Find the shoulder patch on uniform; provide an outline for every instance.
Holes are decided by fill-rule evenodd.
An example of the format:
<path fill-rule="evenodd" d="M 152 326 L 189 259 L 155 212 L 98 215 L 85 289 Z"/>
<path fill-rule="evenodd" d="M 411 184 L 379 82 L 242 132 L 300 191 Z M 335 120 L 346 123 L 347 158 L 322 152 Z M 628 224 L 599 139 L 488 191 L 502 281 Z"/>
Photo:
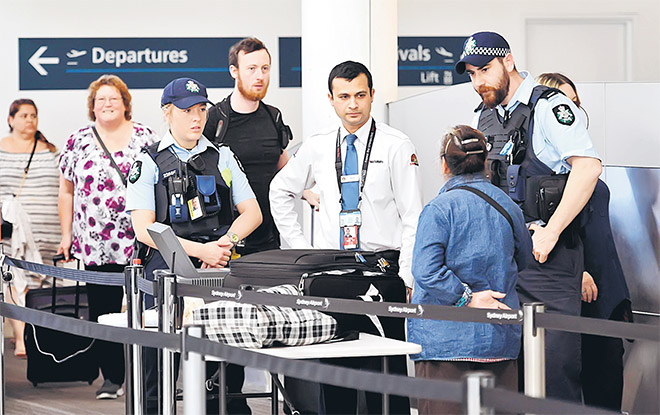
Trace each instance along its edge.
<path fill-rule="evenodd" d="M 573 124 L 575 120 L 575 116 L 569 106 L 565 104 L 556 105 L 552 110 L 557 120 L 561 124 L 569 126 Z"/>
<path fill-rule="evenodd" d="M 141 174 L 142 161 L 138 160 L 133 163 L 131 167 L 128 175 L 128 179 L 131 184 L 134 184 L 139 178 Z"/>
<path fill-rule="evenodd" d="M 414 152 L 411 156 L 410 165 L 412 165 L 419 166 L 418 158 L 417 157 L 415 153 Z"/>

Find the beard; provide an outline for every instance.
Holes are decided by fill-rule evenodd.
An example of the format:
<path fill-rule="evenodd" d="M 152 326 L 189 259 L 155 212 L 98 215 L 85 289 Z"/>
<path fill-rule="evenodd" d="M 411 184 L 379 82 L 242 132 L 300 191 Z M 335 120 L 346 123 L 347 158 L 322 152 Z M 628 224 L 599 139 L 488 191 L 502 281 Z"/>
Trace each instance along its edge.
<path fill-rule="evenodd" d="M 253 101 L 258 101 L 262 100 L 265 96 L 268 90 L 269 82 L 264 80 L 264 88 L 259 92 L 253 91 L 244 87 L 243 82 L 241 78 L 239 73 L 238 77 L 237 82 L 239 92 L 246 98 Z"/>
<path fill-rule="evenodd" d="M 482 86 L 478 88 L 477 92 L 482 98 L 485 107 L 489 109 L 493 109 L 502 102 L 506 97 L 508 93 L 510 83 L 510 79 L 509 74 L 505 72 L 499 82 L 495 87 L 489 86 Z"/>

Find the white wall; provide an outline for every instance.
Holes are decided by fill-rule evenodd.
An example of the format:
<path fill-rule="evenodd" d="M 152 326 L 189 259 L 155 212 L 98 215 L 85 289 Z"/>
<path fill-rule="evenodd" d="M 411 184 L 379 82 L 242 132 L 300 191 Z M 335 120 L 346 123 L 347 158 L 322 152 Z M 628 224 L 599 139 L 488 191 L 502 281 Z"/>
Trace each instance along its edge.
<path fill-rule="evenodd" d="M 530 70 L 534 76 L 541 72 L 565 72 L 576 82 L 611 82 L 624 80 L 650 82 L 660 81 L 660 0 L 498 0 L 475 0 L 468 2 L 457 0 L 399 0 L 399 36 L 468 36 L 474 32 L 487 30 L 501 33 L 508 41 L 519 69 Z M 603 61 L 602 56 L 613 46 L 607 43 L 591 41 L 593 34 L 592 23 L 623 22 L 629 22 L 630 34 L 629 40 L 631 74 L 629 79 L 614 79 L 610 70 L 613 62 Z M 558 33 L 545 39 L 536 39 L 533 45 L 529 42 L 540 23 L 556 25 Z M 399 87 L 399 98 L 433 90 L 438 87 Z M 546 56 L 543 63 L 528 62 L 528 51 L 542 49 Z M 572 42 L 564 36 L 570 31 L 576 37 Z M 584 57 L 583 61 L 576 62 L 575 55 Z M 546 62 L 556 62 L 552 67 Z M 579 27 L 585 28 L 581 34 Z"/>
<path fill-rule="evenodd" d="M 299 88 L 279 88 L 278 36 L 301 36 L 301 2 L 314 0 L 248 0 L 240 1 L 218 0 L 201 4 L 168 0 L 117 0 L 108 4 L 79 0 L 62 0 L 55 2 L 43 0 L 0 0 L 0 50 L 3 60 L 0 70 L 0 114 L 4 114 L 12 100 L 21 97 L 34 98 L 40 110 L 40 128 L 48 138 L 60 146 L 71 132 L 86 123 L 86 91 L 18 91 L 18 38 L 25 37 L 237 37 L 253 35 L 263 39 L 274 58 L 270 89 L 266 101 L 281 108 L 286 122 L 292 126 L 295 136 L 299 139 L 302 132 L 302 94 Z M 660 82 L 660 0 L 559 0 L 552 2 L 537 0 L 474 0 L 468 3 L 457 0 L 398 0 L 398 32 L 400 36 L 466 36 L 478 30 L 494 30 L 503 34 L 511 44 L 519 69 L 527 68 L 534 72 L 562 70 L 561 50 L 607 50 L 608 44 L 586 44 L 578 39 L 572 44 L 561 43 L 552 53 L 557 53 L 557 67 L 540 69 L 528 67 L 526 52 L 531 45 L 527 43 L 527 24 L 535 19 L 628 19 L 631 23 L 631 52 L 632 68 L 631 81 Z M 162 131 L 164 127 L 159 110 L 160 90 L 134 90 L 134 119 Z M 601 77 L 605 63 L 584 61 L 579 63 L 590 70 L 588 79 L 575 78 L 575 82 L 598 81 L 612 81 Z M 398 98 L 439 89 L 435 87 L 398 87 Z M 215 102 L 228 94 L 229 90 L 213 89 L 208 92 Z M 4 125 L 0 127 L 0 137 L 7 133 Z"/>
<path fill-rule="evenodd" d="M 118 0 L 108 3 L 78 0 L 47 1 L 43 0 L 2 0 L 0 4 L 0 48 L 4 61 L 0 68 L 0 115 L 4 117 L 11 101 L 20 97 L 33 98 L 39 109 L 41 131 L 60 148 L 70 133 L 88 122 L 86 104 L 87 91 L 83 90 L 18 91 L 18 38 L 33 37 L 230 37 L 255 36 L 264 41 L 274 58 L 269 91 L 265 101 L 282 109 L 285 122 L 291 125 L 295 136 L 301 135 L 301 90 L 297 88 L 279 88 L 278 37 L 300 36 L 300 0 L 280 0 L 218 1 L 201 3 L 165 0 Z M 166 129 L 159 109 L 161 89 L 131 90 L 133 97 L 133 119 L 153 127 L 161 134 Z M 230 89 L 209 89 L 210 100 L 217 102 L 229 94 Z M 9 130 L 0 125 L 0 138 Z"/>

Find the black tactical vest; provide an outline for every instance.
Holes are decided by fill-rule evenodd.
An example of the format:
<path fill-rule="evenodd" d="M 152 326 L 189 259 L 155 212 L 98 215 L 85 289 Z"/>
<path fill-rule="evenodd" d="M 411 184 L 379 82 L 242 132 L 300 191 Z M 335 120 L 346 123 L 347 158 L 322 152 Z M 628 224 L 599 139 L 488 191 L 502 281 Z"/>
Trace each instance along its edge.
<path fill-rule="evenodd" d="M 200 156 L 203 161 L 204 166 L 202 170 L 197 172 L 181 160 L 168 148 L 158 152 L 158 142 L 144 149 L 156 163 L 159 171 L 158 180 L 155 186 L 156 221 L 170 225 L 177 236 L 199 242 L 205 242 L 217 239 L 225 234 L 229 228 L 233 220 L 230 190 L 217 168 L 219 157 L 218 151 L 210 146 Z M 216 190 L 220 204 L 219 211 L 196 220 L 189 220 L 185 222 L 171 222 L 169 210 L 171 201 L 168 190 L 168 177 L 173 175 L 180 177 L 187 176 L 189 182 L 196 180 L 196 175 L 215 176 Z"/>
<path fill-rule="evenodd" d="M 509 185 L 507 178 L 507 166 L 512 165 L 522 165 L 527 177 L 534 175 L 552 174 L 552 170 L 538 159 L 534 153 L 532 146 L 532 139 L 534 109 L 539 99 L 547 99 L 561 92 L 553 88 L 539 85 L 534 88 L 528 104 L 519 104 L 512 113 L 506 112 L 504 117 L 500 116 L 496 109 L 485 109 L 481 112 L 477 128 L 486 136 L 489 152 L 487 160 L 487 174 L 492 183 L 508 193 Z M 510 140 L 513 146 L 510 156 L 501 154 L 502 150 Z M 482 109 L 481 104 L 477 110 Z"/>

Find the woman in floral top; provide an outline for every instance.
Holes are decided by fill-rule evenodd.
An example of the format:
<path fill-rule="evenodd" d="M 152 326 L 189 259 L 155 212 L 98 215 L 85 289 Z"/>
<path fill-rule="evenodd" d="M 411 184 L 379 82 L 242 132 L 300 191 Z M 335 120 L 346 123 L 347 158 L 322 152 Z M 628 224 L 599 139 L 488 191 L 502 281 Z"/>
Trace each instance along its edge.
<path fill-rule="evenodd" d="M 63 149 L 59 165 L 60 169 L 59 214 L 63 237 L 57 253 L 63 253 L 68 260 L 70 255 L 84 262 L 86 269 L 95 271 L 122 272 L 132 256 L 135 235 L 131 223 L 130 216 L 125 210 L 126 189 L 124 181 L 133 162 L 143 147 L 157 141 L 157 136 L 151 129 L 131 120 L 131 96 L 125 84 L 118 76 L 104 74 L 90 85 L 88 100 L 89 118 L 95 122 L 73 133 Z M 95 346 L 97 358 L 105 381 L 97 393 L 97 399 L 115 398 L 123 393 L 121 386 L 124 380 L 124 362 L 123 349 L 120 344 L 97 341 Z M 123 287 L 87 284 L 90 320 L 97 321 L 99 315 L 121 311 Z M 98 137 L 102 140 L 122 173 L 122 177 L 104 151 Z"/>

